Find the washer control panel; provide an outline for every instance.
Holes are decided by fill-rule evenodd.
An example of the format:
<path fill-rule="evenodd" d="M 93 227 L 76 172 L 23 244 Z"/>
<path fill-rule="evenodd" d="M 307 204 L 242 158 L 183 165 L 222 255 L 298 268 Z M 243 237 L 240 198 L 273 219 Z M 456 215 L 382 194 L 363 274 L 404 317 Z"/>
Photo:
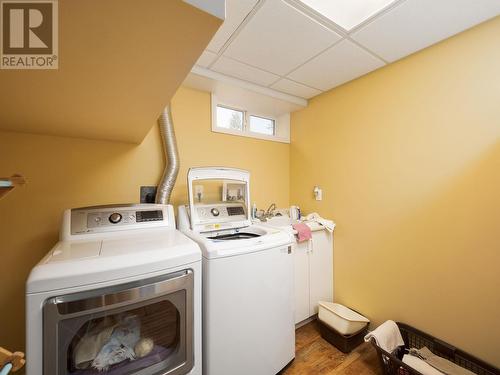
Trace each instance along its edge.
<path fill-rule="evenodd" d="M 124 229 L 131 229 L 174 225 L 174 219 L 170 220 L 170 213 L 166 206 L 156 205 L 122 205 L 124 206 L 106 207 L 108 206 L 98 207 L 94 207 L 71 210 L 71 235 L 78 234 L 100 232 L 105 232 Z"/>
<path fill-rule="evenodd" d="M 200 223 L 211 222 L 224 222 L 245 220 L 246 216 L 246 212 L 243 204 L 233 203 L 228 204 L 222 204 L 204 205 L 200 205 L 195 207 L 198 219 L 199 219 Z"/>

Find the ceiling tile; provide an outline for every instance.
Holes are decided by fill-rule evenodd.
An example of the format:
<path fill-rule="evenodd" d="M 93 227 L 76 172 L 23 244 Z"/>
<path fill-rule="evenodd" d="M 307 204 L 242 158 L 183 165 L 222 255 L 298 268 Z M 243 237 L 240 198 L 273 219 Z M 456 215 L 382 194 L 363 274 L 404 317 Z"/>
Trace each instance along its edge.
<path fill-rule="evenodd" d="M 204 51 L 197 61 L 196 64 L 197 65 L 206 68 L 217 58 L 217 54 L 214 53 L 209 51 Z"/>
<path fill-rule="evenodd" d="M 210 42 L 207 49 L 211 51 L 218 52 L 235 31 L 256 4 L 258 0 L 226 0 L 226 18 L 224 22 Z"/>
<path fill-rule="evenodd" d="M 375 20 L 351 35 L 352 38 L 388 61 L 394 61 L 440 41 L 495 16 L 500 14 L 500 0 L 495 0 L 408 0 Z"/>
<path fill-rule="evenodd" d="M 305 64 L 290 74 L 289 77 L 294 80 L 322 90 L 327 90 L 365 74 L 378 68 L 384 65 L 383 61 L 375 57 L 348 40 L 344 40 Z"/>
<path fill-rule="evenodd" d="M 285 78 L 283 78 L 271 86 L 273 89 L 289 94 L 297 96 L 308 99 L 314 96 L 321 94 L 321 91 L 290 80 Z"/>
<path fill-rule="evenodd" d="M 225 55 L 277 74 L 284 75 L 293 69 L 330 46 L 340 39 L 339 35 L 332 31 L 280 0 L 267 0 L 241 31 L 225 51 Z"/>
<path fill-rule="evenodd" d="M 210 68 L 214 71 L 261 85 L 267 86 L 279 79 L 279 76 L 263 71 L 259 69 L 242 63 L 226 57 L 222 57 Z"/>

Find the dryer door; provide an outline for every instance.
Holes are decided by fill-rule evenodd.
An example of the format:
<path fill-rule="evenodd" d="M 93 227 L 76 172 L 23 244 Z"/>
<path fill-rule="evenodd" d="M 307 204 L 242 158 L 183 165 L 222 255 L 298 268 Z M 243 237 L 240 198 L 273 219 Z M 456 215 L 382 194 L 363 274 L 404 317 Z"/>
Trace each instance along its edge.
<path fill-rule="evenodd" d="M 193 296 L 194 278 L 191 270 L 184 270 L 166 276 L 100 289 L 52 298 L 46 301 L 43 311 L 44 317 L 44 370 L 43 375 L 138 374 L 150 375 L 157 374 L 179 375 L 187 373 L 193 366 Z"/>

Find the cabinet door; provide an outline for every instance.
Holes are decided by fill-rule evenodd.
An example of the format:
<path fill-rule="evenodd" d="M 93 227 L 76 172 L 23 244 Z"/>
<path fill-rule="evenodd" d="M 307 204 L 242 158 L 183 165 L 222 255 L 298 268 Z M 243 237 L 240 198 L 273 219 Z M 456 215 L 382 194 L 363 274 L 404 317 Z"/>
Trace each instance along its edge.
<path fill-rule="evenodd" d="M 294 245 L 294 252 L 295 290 L 295 323 L 298 323 L 308 318 L 310 309 L 309 304 L 309 270 L 308 247 L 307 241 L 303 243 L 298 243 Z"/>
<path fill-rule="evenodd" d="M 310 279 L 310 298 L 309 307 L 310 305 L 309 315 L 315 315 L 318 311 L 318 301 L 333 301 L 333 234 L 325 230 L 313 232 L 312 236 L 312 247 L 309 253 Z"/>

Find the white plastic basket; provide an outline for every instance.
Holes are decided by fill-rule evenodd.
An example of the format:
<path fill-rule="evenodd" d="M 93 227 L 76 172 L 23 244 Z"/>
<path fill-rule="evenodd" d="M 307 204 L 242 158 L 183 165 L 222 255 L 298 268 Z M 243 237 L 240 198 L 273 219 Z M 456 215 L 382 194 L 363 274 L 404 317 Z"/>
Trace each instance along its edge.
<path fill-rule="evenodd" d="M 358 332 L 369 324 L 370 321 L 365 317 L 358 313 L 340 304 L 320 301 L 319 304 L 319 308 L 318 319 L 334 329 L 342 335 L 350 335 Z"/>

